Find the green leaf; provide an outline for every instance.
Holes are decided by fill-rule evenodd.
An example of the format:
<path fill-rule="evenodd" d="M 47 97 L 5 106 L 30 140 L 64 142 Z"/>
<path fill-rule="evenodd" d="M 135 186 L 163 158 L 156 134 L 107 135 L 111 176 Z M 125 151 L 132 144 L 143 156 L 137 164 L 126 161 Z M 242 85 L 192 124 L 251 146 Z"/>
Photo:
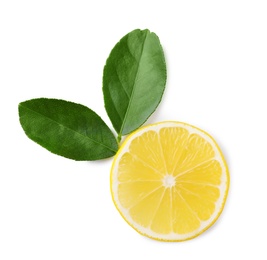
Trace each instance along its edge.
<path fill-rule="evenodd" d="M 62 100 L 41 98 L 26 101 L 19 104 L 19 115 L 21 125 L 28 137 L 51 152 L 75 160 L 97 160 L 113 156 L 118 151 L 118 145 L 112 132 L 100 117 L 93 111 L 82 105 Z"/>
<path fill-rule="evenodd" d="M 141 30 L 137 29 L 124 36 L 115 46 L 111 52 L 107 60 L 104 68 L 103 83 L 103 91 L 106 111 L 113 125 L 119 136 L 128 134 L 142 125 L 155 110 L 160 102 L 165 88 L 166 80 L 166 65 L 162 48 L 159 39 L 155 33 L 152 33 L 148 30 Z"/>

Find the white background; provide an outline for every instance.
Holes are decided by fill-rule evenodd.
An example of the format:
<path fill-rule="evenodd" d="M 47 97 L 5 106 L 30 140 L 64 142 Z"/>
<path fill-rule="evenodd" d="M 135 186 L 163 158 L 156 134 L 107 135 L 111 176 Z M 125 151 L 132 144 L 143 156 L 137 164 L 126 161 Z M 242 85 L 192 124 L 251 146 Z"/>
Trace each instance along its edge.
<path fill-rule="evenodd" d="M 42 1 L 25 1 L 0 0 L 0 7 L 0 125 L 0 256 L 0 260 L 85 259 L 174 259 L 230 259 L 234 258 L 267 259 L 266 244 L 267 222 L 266 204 L 267 192 L 267 126 L 266 122 L 267 52 L 267 2 L 255 0 L 193 1 L 148 1 L 144 0 L 126 1 L 111 0 L 85 1 L 50 0 Z M 149 119 L 148 123 L 170 120 L 182 121 L 198 126 L 213 135 L 222 148 L 230 168 L 231 182 L 229 196 L 223 213 L 214 226 L 196 239 L 180 243 L 169 243 L 159 242 L 143 237 L 126 224 L 114 207 L 109 191 L 109 173 L 112 159 L 95 162 L 76 162 L 52 154 L 28 139 L 19 124 L 17 106 L 19 102 L 36 97 L 60 98 L 84 104 L 94 110 L 112 127 L 104 108 L 101 88 L 103 67 L 111 49 L 120 38 L 135 28 L 148 28 L 159 36 L 165 52 L 168 69 L 168 80 L 164 97 L 156 113 Z"/>

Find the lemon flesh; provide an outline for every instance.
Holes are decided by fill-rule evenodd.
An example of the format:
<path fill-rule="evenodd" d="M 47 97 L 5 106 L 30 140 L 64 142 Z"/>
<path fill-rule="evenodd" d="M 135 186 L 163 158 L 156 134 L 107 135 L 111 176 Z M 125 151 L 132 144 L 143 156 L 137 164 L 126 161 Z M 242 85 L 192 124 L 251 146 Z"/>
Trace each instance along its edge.
<path fill-rule="evenodd" d="M 218 146 L 212 137 L 203 131 L 193 126 L 178 122 L 163 122 L 144 127 L 136 131 L 125 140 L 114 159 L 111 171 L 111 191 L 113 200 L 122 217 L 136 230 L 140 233 L 154 239 L 168 241 L 183 241 L 197 236 L 213 224 L 219 216 L 225 203 L 229 185 L 229 175 L 226 163 Z"/>

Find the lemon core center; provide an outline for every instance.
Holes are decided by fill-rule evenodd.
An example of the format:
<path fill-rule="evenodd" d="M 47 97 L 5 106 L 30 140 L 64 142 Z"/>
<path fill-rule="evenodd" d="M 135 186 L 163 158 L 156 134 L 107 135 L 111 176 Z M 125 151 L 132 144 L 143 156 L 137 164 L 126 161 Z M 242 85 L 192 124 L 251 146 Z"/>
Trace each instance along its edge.
<path fill-rule="evenodd" d="M 165 175 L 162 181 L 163 181 L 163 186 L 167 187 L 165 188 L 170 188 L 174 186 L 175 184 L 175 179 L 173 175 L 168 174 L 166 175 Z"/>

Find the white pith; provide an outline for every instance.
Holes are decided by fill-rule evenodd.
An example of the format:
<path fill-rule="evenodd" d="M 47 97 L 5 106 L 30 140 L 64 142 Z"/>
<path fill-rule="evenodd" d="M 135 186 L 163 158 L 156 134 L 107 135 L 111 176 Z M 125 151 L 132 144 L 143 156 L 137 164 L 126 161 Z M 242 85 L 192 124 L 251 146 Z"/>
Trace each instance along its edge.
<path fill-rule="evenodd" d="M 162 180 L 163 186 L 167 188 L 170 188 L 174 186 L 175 184 L 175 180 L 174 176 L 170 174 L 166 174 Z"/>

